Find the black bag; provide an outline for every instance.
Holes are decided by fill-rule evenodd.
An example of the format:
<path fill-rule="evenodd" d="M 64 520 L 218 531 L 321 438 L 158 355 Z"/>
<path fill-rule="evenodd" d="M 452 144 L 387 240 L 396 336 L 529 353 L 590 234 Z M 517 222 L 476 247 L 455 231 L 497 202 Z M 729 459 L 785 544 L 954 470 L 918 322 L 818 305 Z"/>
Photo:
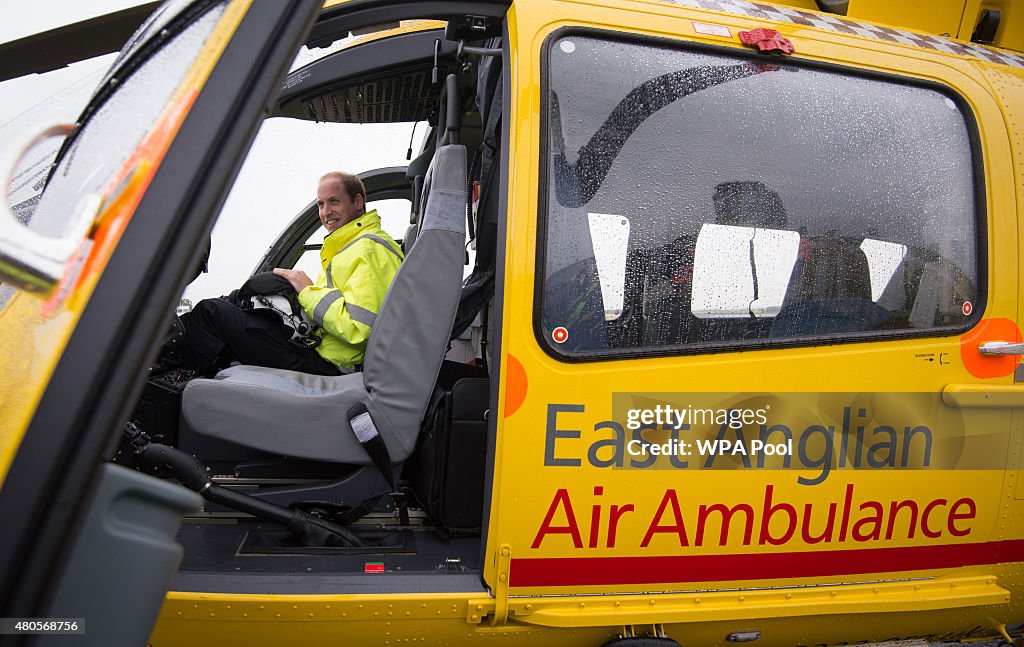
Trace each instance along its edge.
<path fill-rule="evenodd" d="M 482 524 L 484 483 L 487 446 L 487 421 L 485 417 L 489 402 L 490 381 L 486 378 L 465 378 L 456 381 L 450 390 L 439 390 L 434 399 L 413 462 L 410 479 L 415 494 L 435 522 L 450 531 L 462 534 L 479 532 Z"/>
<path fill-rule="evenodd" d="M 291 340 L 303 346 L 315 347 L 320 343 L 321 339 L 314 324 L 310 322 L 299 302 L 297 293 L 287 279 L 272 272 L 261 272 L 250 277 L 240 288 L 229 295 L 229 301 L 241 309 L 265 312 L 270 316 L 277 316 L 292 332 Z"/>

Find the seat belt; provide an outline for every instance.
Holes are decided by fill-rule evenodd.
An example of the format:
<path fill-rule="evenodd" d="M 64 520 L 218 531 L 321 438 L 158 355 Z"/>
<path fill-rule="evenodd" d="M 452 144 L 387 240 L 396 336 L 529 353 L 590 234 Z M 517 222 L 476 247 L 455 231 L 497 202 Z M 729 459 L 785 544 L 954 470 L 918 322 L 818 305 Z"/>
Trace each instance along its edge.
<path fill-rule="evenodd" d="M 396 490 L 393 472 L 391 467 L 392 463 L 388 450 L 371 417 L 365 404 L 360 402 L 350 408 L 347 413 L 350 425 L 358 441 L 384 476 L 392 491 Z"/>

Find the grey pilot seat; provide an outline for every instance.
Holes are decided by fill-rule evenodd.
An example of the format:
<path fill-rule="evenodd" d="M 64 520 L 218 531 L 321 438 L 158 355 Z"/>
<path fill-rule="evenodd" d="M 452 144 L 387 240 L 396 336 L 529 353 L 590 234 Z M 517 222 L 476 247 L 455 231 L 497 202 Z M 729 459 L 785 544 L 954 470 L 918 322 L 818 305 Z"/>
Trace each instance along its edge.
<path fill-rule="evenodd" d="M 361 372 L 331 377 L 245 365 L 232 366 L 210 379 L 195 379 L 183 390 L 181 412 L 182 435 L 215 444 L 224 443 L 290 459 L 352 466 L 344 475 L 329 481 L 262 488 L 248 493 L 271 503 L 286 506 L 300 500 L 321 500 L 353 506 L 392 489 L 403 464 L 413 452 L 444 356 L 460 299 L 465 232 L 466 150 L 463 145 L 447 144 L 436 149 L 423 181 L 422 210 L 416 238 L 394 279 L 373 324 Z M 382 440 L 390 466 L 381 465 L 381 454 L 368 449 Z"/>

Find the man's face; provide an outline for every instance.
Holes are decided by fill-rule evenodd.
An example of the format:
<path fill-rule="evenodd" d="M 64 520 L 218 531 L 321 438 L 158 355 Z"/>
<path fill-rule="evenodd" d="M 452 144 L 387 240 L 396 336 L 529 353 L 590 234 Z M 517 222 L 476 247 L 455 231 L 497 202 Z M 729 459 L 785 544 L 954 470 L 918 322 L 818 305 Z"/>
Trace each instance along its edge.
<path fill-rule="evenodd" d="M 363 199 L 361 195 L 352 200 L 340 179 L 328 178 L 320 181 L 317 192 L 317 203 L 319 211 L 319 217 L 326 230 L 330 233 L 359 217 L 363 211 Z"/>

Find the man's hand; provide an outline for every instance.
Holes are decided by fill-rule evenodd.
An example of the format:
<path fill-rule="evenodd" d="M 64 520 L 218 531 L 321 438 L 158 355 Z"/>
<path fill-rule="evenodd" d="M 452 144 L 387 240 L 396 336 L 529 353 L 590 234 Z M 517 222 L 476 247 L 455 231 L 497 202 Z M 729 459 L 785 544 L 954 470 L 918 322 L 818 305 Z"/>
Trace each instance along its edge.
<path fill-rule="evenodd" d="M 306 273 L 300 270 L 296 270 L 279 268 L 276 268 L 272 271 L 277 275 L 284 277 L 290 283 L 297 293 L 306 287 L 311 286 L 313 282 Z"/>

